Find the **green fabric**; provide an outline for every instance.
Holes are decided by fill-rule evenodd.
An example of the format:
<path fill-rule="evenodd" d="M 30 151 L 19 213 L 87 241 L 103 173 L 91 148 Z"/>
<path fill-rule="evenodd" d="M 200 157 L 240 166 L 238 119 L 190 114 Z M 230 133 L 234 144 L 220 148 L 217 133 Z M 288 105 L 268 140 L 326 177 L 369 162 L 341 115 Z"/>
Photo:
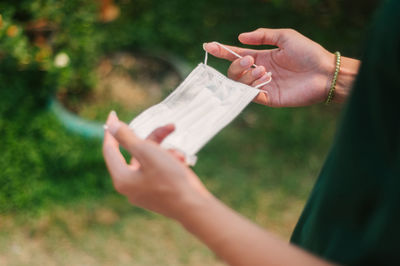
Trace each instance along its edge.
<path fill-rule="evenodd" d="M 317 255 L 334 262 L 349 265 L 400 265 L 400 100 L 400 0 L 386 1 L 378 13 L 367 40 L 367 47 L 360 71 L 343 114 L 343 118 L 328 157 L 293 234 L 291 242 Z"/>

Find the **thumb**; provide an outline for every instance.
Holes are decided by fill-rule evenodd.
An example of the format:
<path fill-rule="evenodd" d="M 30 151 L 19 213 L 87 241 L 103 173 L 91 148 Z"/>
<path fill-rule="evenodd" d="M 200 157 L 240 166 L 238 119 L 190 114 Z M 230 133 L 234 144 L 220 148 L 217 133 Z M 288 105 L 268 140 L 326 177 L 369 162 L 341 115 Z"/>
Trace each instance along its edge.
<path fill-rule="evenodd" d="M 144 157 L 143 140 L 139 139 L 130 128 L 126 124 L 119 120 L 115 111 L 111 111 L 106 122 L 105 129 L 112 134 L 116 141 L 129 152 L 131 156 L 136 158 L 140 163 L 142 162 Z"/>
<path fill-rule="evenodd" d="M 286 39 L 287 31 L 289 31 L 290 30 L 282 29 L 276 29 L 260 28 L 256 30 L 251 32 L 249 32 L 240 34 L 238 38 L 240 42 L 244 44 L 255 45 L 272 45 L 280 47 L 282 46 L 284 39 Z"/>

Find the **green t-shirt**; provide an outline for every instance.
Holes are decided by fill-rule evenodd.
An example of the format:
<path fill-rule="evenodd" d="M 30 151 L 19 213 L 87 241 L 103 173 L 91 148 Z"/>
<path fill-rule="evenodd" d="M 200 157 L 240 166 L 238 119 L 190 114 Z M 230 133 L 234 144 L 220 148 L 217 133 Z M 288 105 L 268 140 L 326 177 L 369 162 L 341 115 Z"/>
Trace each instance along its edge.
<path fill-rule="evenodd" d="M 400 265 L 400 0 L 386 1 L 378 13 L 367 42 L 367 48 L 360 71 L 347 104 L 332 148 L 293 234 L 291 242 L 315 254 L 333 262 L 349 265 Z"/>

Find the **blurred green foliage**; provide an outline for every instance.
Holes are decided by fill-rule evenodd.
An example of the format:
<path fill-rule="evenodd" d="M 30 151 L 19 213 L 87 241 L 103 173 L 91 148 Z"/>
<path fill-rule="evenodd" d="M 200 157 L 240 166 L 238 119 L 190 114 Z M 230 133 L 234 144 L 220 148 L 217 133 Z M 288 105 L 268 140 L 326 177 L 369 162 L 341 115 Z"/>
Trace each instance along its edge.
<path fill-rule="evenodd" d="M 28 1 L 1 1 L 0 6 L 0 12 L 3 24 L 0 28 L 0 60 L 14 61 L 14 77 L 28 69 L 45 72 L 43 83 L 52 85 L 46 88 L 48 94 L 57 89 L 67 89 L 72 93 L 81 93 L 95 85 L 95 77 L 92 70 L 100 55 L 100 45 L 104 36 L 97 21 L 97 6 L 95 2 L 90 0 L 82 1 L 60 1 L 56 0 Z"/>
<path fill-rule="evenodd" d="M 354 1 L 318 0 L 293 0 L 289 1 L 277 0 L 250 0 L 245 2 L 237 0 L 203 1 L 178 1 L 121 0 L 120 4 L 125 15 L 114 23 L 108 25 L 115 34 L 112 42 L 107 44 L 108 48 L 113 49 L 117 46 L 129 47 L 133 45 L 146 48 L 159 48 L 171 50 L 193 61 L 197 61 L 202 52 L 199 46 L 202 42 L 216 40 L 233 44 L 238 44 L 237 35 L 242 32 L 253 30 L 260 27 L 280 28 L 285 27 L 293 28 L 301 32 L 330 49 L 339 49 L 345 53 L 355 56 L 360 55 L 359 46 L 372 11 L 377 5 L 377 0 Z"/>
<path fill-rule="evenodd" d="M 66 131 L 47 109 L 47 100 L 55 91 L 64 89 L 74 93 L 81 93 L 91 88 L 95 83 L 93 68 L 102 55 L 118 50 L 162 50 L 172 52 L 188 60 L 193 65 L 203 60 L 202 42 L 215 40 L 231 44 L 238 44 L 237 34 L 260 27 L 292 27 L 332 50 L 341 50 L 345 55 L 358 56 L 363 52 L 359 47 L 376 1 L 295 0 L 291 1 L 275 0 L 268 1 L 256 0 L 187 1 L 181 0 L 158 1 L 140 0 L 116 0 L 122 15 L 111 23 L 103 24 L 98 21 L 98 5 L 93 0 L 53 0 L 15 1 L 7 0 L 0 3 L 0 151 L 0 212 L 10 212 L 22 210 L 36 210 L 50 204 L 76 200 L 87 197 L 99 197 L 113 190 L 102 160 L 100 143 L 72 135 Z M 249 108 L 231 125 L 213 140 L 199 155 L 200 160 L 195 170 L 205 181 L 212 191 L 237 207 L 256 207 L 252 201 L 262 187 L 272 189 L 283 189 L 285 195 L 296 195 L 304 197 L 321 164 L 333 133 L 335 112 L 318 107 L 294 109 L 279 109 L 273 110 L 254 105 Z M 48 31 L 45 42 L 37 46 L 29 26 L 36 21 L 44 21 Z M 224 72 L 228 63 L 214 59 L 211 63 Z M 55 62 L 60 54 L 64 57 L 60 65 Z"/>

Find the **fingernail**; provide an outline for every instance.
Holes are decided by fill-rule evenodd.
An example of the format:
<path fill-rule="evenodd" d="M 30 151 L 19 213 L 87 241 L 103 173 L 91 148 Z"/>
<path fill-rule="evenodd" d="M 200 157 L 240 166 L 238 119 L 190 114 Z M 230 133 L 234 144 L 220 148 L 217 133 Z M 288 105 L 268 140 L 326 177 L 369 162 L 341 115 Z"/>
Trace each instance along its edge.
<path fill-rule="evenodd" d="M 168 127 L 172 129 L 172 127 L 175 131 L 175 124 L 171 123 L 167 124 L 166 123 L 165 127 Z"/>
<path fill-rule="evenodd" d="M 106 124 L 104 128 L 109 131 L 112 135 L 115 135 L 119 128 L 120 128 L 121 124 L 119 120 L 115 111 L 113 111 L 115 110 L 111 111 L 106 122 Z"/>
<path fill-rule="evenodd" d="M 256 67 L 254 70 L 253 69 L 251 73 L 253 77 L 257 77 L 261 76 L 261 75 L 264 71 L 264 67 L 260 66 L 262 67 Z"/>
<path fill-rule="evenodd" d="M 219 48 L 217 43 L 213 42 L 209 43 L 203 43 L 203 49 L 208 52 L 213 53 L 214 53 L 218 52 Z"/>
<path fill-rule="evenodd" d="M 240 61 L 240 65 L 243 67 L 247 67 L 251 65 L 252 63 L 252 58 L 250 56 L 247 56 L 243 57 Z"/>

